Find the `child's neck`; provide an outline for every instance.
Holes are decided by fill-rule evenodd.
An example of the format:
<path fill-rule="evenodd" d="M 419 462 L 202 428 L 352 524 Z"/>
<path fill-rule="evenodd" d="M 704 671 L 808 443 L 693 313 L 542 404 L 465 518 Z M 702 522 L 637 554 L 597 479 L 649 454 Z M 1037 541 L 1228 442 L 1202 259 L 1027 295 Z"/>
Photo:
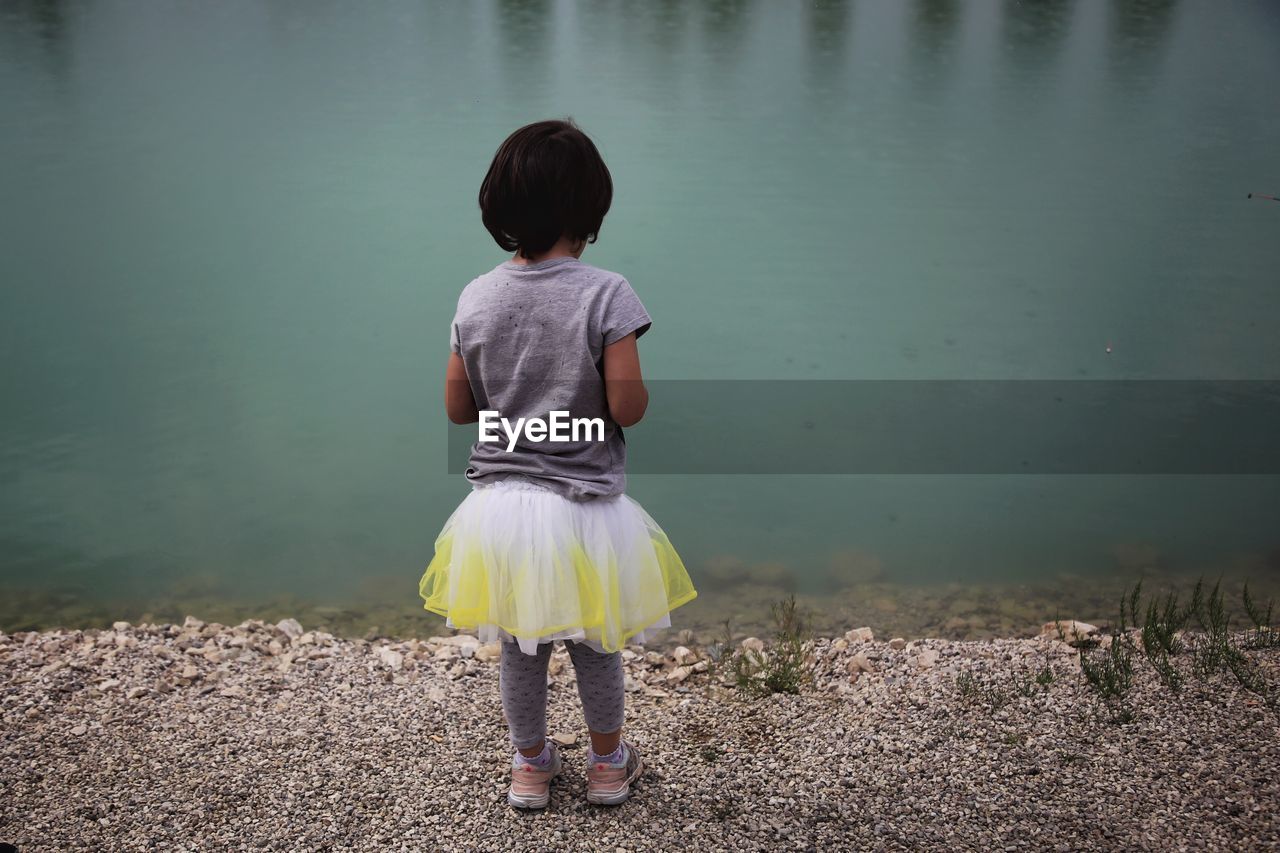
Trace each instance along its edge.
<path fill-rule="evenodd" d="M 586 247 L 586 241 L 572 241 L 567 238 L 563 237 L 546 252 L 540 255 L 532 257 L 523 256 L 518 249 L 512 260 L 513 263 L 521 265 L 537 263 L 559 257 L 571 257 L 578 260 Z"/>

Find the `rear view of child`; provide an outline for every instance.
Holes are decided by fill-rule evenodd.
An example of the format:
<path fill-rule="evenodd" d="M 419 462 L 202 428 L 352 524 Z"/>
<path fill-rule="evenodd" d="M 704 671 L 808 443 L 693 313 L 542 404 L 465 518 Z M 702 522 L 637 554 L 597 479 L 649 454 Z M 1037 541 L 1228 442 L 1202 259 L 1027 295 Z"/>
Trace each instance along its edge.
<path fill-rule="evenodd" d="M 447 414 L 454 423 L 475 423 L 483 410 L 516 424 L 517 418 L 551 420 L 551 412 L 566 412 L 571 419 L 601 419 L 603 430 L 582 429 L 568 441 L 530 434 L 473 445 L 466 474 L 473 488 L 445 524 L 419 587 L 426 609 L 445 616 L 449 627 L 475 629 L 483 643 L 501 639 L 500 692 L 515 754 L 508 800 L 516 808 L 546 807 L 551 781 L 562 770 L 560 752 L 546 740 L 547 668 L 553 640 L 563 640 L 572 660 L 591 742 L 587 757 L 587 800 L 600 804 L 622 804 L 643 767 L 638 750 L 622 737 L 624 699 L 621 647 L 645 642 L 647 632 L 670 626 L 669 612 L 697 596 L 685 567 L 660 527 L 626 492 L 624 428 L 639 422 L 648 404 L 636 343 L 652 321 L 625 277 L 579 260 L 588 242 L 595 242 L 612 200 L 612 178 L 594 144 L 571 120 L 535 122 L 516 131 L 498 149 L 478 194 L 484 225 L 501 248 L 515 255 L 472 281 L 463 289 L 452 325 L 445 394 Z"/>

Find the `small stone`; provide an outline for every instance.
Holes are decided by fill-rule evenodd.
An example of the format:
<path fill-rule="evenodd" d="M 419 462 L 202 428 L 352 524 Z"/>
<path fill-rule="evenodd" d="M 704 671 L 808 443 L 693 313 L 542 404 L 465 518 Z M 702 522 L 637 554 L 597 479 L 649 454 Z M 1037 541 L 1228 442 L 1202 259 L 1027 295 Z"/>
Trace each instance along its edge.
<path fill-rule="evenodd" d="M 550 736 L 550 740 L 562 746 L 572 746 L 577 744 L 578 736 L 576 733 L 555 733 Z"/>
<path fill-rule="evenodd" d="M 764 642 L 760 638 L 754 637 L 748 637 L 742 641 L 741 648 L 746 651 L 760 653 L 764 651 Z"/>
<path fill-rule="evenodd" d="M 191 664 L 189 664 L 183 668 L 180 673 L 180 677 L 185 679 L 192 680 L 198 677 L 200 671 L 197 667 Z"/>
<path fill-rule="evenodd" d="M 403 654 L 388 647 L 378 647 L 378 656 L 383 664 L 393 671 L 400 671 L 403 666 Z"/>
<path fill-rule="evenodd" d="M 149 691 L 144 687 L 138 686 L 128 690 L 126 694 L 126 698 L 131 699 L 135 699 L 146 694 Z"/>
<path fill-rule="evenodd" d="M 199 631 L 205 627 L 206 623 L 191 615 L 187 615 L 184 620 L 182 628 Z"/>
<path fill-rule="evenodd" d="M 480 661 L 489 662 L 499 660 L 501 656 L 501 646 L 500 642 L 496 642 L 482 645 L 475 649 L 474 658 Z"/>
<path fill-rule="evenodd" d="M 856 653 L 849 661 L 847 665 L 847 670 L 851 676 L 855 673 L 864 672 L 872 673 L 877 671 L 874 666 L 863 653 Z"/>
<path fill-rule="evenodd" d="M 845 633 L 845 639 L 851 643 L 865 643 L 874 641 L 874 635 L 871 627 L 862 627 L 853 629 Z"/>
<path fill-rule="evenodd" d="M 1043 623 L 1040 636 L 1058 637 L 1060 630 L 1067 642 L 1077 642 L 1085 640 L 1099 632 L 1098 627 L 1087 623 L 1072 620 Z"/>
<path fill-rule="evenodd" d="M 281 620 L 275 624 L 275 630 L 285 637 L 291 642 L 301 637 L 304 632 L 302 626 L 296 619 L 290 618 L 286 618 Z"/>
<path fill-rule="evenodd" d="M 906 642 L 904 638 L 899 637 L 889 640 L 889 648 L 896 650 L 901 650 L 905 648 Z"/>
<path fill-rule="evenodd" d="M 936 665 L 938 658 L 938 651 L 926 648 L 913 657 L 916 666 L 921 669 L 930 669 Z"/>
<path fill-rule="evenodd" d="M 449 671 L 449 677 L 453 680 L 457 680 L 467 673 L 466 664 L 461 661 L 457 661 Z"/>
<path fill-rule="evenodd" d="M 666 677 L 667 684 L 679 684 L 689 677 L 691 670 L 689 666 L 678 666 L 671 671 Z"/>
<path fill-rule="evenodd" d="M 85 724 L 80 724 L 75 726 L 70 730 L 72 735 L 78 736 L 82 736 L 87 733 L 88 728 Z"/>
<path fill-rule="evenodd" d="M 672 654 L 672 656 L 676 663 L 680 665 L 690 665 L 697 662 L 698 656 L 691 650 L 687 647 L 682 645 L 675 648 Z"/>
<path fill-rule="evenodd" d="M 113 629 L 117 631 L 126 631 L 131 627 L 129 622 L 125 621 L 115 621 L 112 625 Z"/>

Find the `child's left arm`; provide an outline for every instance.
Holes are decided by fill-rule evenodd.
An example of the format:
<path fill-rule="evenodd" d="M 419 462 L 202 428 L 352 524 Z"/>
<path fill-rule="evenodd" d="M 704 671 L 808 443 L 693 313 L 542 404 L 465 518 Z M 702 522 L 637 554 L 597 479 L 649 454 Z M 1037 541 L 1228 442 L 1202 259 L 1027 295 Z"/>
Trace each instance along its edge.
<path fill-rule="evenodd" d="M 451 352 L 446 369 L 445 408 L 450 421 L 457 424 L 476 423 L 479 419 L 478 410 L 462 358 L 457 352 Z"/>

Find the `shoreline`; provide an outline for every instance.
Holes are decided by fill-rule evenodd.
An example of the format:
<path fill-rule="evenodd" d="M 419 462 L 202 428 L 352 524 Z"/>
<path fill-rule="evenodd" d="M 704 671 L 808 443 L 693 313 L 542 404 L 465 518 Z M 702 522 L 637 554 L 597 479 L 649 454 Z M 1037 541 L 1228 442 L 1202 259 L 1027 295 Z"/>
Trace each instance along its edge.
<path fill-rule="evenodd" d="M 1116 622 L 1121 598 L 1140 579 L 1147 594 L 1172 590 L 1187 599 L 1198 576 L 1212 587 L 1214 575 L 1136 571 L 1100 578 L 1072 575 L 1037 581 L 956 581 L 920 584 L 869 578 L 827 592 L 799 591 L 777 566 L 752 566 L 734 581 L 711 577 L 699 583 L 699 597 L 672 612 L 672 636 L 684 629 L 693 632 L 692 642 L 709 643 L 720 638 L 725 620 L 730 619 L 735 636 L 766 635 L 772 631 L 770 607 L 794 593 L 810 628 L 815 634 L 837 636 L 854 626 L 871 626 L 878 635 L 963 640 L 1035 637 L 1045 620 L 1074 618 L 1107 628 Z M 448 632 L 443 619 L 423 610 L 416 591 L 388 599 L 386 591 L 406 585 L 404 577 L 371 577 L 346 594 L 314 599 L 288 594 L 233 596 L 212 577 L 192 577 L 187 588 L 105 598 L 88 587 L 10 587 L 7 601 L 0 601 L 0 631 L 106 629 L 121 618 L 136 623 L 180 623 L 188 613 L 231 626 L 253 618 L 273 622 L 291 617 L 310 627 L 344 637 L 409 639 Z M 1247 581 L 1256 602 L 1280 598 L 1279 579 L 1268 573 L 1238 572 L 1223 580 L 1224 604 L 1235 625 L 1249 623 L 1241 604 L 1243 584 Z"/>
<path fill-rule="evenodd" d="M 509 751 L 498 698 L 495 650 L 464 634 L 407 640 L 344 639 L 286 620 L 225 626 L 190 618 L 183 623 L 0 634 L 0 776 L 8 782 L 0 806 L 0 839 L 21 849 L 145 849 L 153 845 L 198 848 L 471 850 L 547 849 L 658 850 L 694 845 L 714 850 L 798 848 L 915 849 L 963 845 L 1026 848 L 1258 849 L 1280 845 L 1280 814 L 1266 803 L 1280 801 L 1280 734 L 1273 711 L 1221 672 L 1172 694 L 1135 660 L 1131 721 L 1114 723 L 1081 677 L 1077 650 L 1053 637 L 976 640 L 878 638 L 862 628 L 813 640 L 814 683 L 799 695 L 777 694 L 749 701 L 721 682 L 705 647 L 625 649 L 628 730 L 649 766 L 626 805 L 602 811 L 583 801 L 581 764 L 586 736 L 567 653 L 557 643 L 550 668 L 548 735 L 561 737 L 567 767 L 545 812 L 517 814 L 504 803 Z M 1275 683 L 1280 648 L 1248 652 Z M 1022 693 L 1047 668 L 1053 679 Z"/>

